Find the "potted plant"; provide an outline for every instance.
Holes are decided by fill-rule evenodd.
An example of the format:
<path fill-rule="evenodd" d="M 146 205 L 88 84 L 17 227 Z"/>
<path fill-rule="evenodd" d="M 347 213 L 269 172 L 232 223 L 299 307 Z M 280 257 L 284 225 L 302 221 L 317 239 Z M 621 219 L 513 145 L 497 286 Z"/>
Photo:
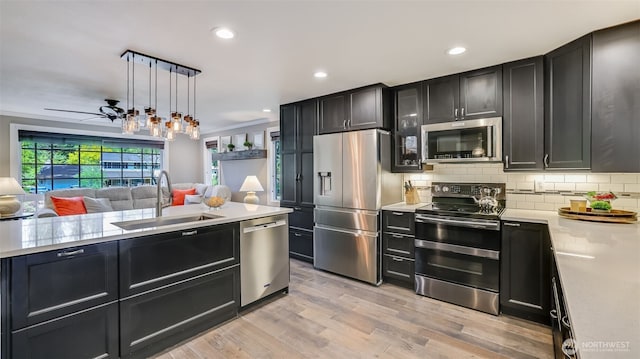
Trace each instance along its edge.
<path fill-rule="evenodd" d="M 231 152 L 232 152 L 235 147 L 235 145 L 230 143 L 230 144 L 227 145 L 228 150 Z"/>
<path fill-rule="evenodd" d="M 253 146 L 253 143 L 249 141 L 246 141 L 242 144 L 248 149 L 246 150 L 251 150 Z"/>

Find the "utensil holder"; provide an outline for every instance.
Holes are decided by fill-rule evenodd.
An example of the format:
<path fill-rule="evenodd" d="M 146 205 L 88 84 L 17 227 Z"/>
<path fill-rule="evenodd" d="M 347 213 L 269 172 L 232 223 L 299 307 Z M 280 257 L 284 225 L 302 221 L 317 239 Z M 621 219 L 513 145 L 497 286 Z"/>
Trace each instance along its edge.
<path fill-rule="evenodd" d="M 405 203 L 411 205 L 420 203 L 420 199 L 417 190 L 414 188 L 410 189 L 405 191 Z"/>

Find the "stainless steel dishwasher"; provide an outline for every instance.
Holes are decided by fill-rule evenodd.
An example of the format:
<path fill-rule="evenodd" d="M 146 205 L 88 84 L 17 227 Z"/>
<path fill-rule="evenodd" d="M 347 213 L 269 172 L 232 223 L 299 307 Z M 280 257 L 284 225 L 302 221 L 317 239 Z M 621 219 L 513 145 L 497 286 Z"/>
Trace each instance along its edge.
<path fill-rule="evenodd" d="M 241 306 L 245 306 L 255 301 L 271 294 L 288 288 L 290 277 L 288 227 L 288 215 L 279 215 L 240 222 Z"/>

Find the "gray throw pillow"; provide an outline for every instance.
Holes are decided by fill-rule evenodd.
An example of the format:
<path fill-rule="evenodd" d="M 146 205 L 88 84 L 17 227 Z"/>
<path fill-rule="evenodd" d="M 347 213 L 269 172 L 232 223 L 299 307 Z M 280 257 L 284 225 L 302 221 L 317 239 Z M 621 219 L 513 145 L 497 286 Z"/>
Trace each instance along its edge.
<path fill-rule="evenodd" d="M 113 211 L 111 204 L 109 199 L 105 198 L 93 198 L 85 196 L 83 198 L 85 206 L 87 213 L 96 213 Z"/>
<path fill-rule="evenodd" d="M 202 202 L 202 196 L 198 195 L 185 195 L 184 205 L 191 204 L 197 204 Z"/>

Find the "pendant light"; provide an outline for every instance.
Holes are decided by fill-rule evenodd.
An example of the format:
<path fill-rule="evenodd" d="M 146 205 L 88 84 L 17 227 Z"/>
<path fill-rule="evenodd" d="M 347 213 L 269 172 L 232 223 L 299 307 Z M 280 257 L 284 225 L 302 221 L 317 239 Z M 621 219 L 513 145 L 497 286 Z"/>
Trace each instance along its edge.
<path fill-rule="evenodd" d="M 179 133 L 183 131 L 182 120 L 182 114 L 178 112 L 178 71 L 176 67 L 175 85 L 176 89 L 175 91 L 176 101 L 176 105 L 175 112 L 171 112 L 171 121 L 174 133 Z"/>
<path fill-rule="evenodd" d="M 184 130 L 184 133 L 190 136 L 191 136 L 193 129 L 193 118 L 190 114 L 190 74 L 187 74 L 188 81 L 187 84 L 187 113 L 184 117 L 184 120 L 186 124 L 186 126 Z"/>
<path fill-rule="evenodd" d="M 157 58 L 155 61 L 155 94 L 154 92 L 155 100 L 154 105 L 153 114 L 150 118 L 150 124 L 149 131 L 151 136 L 156 137 L 162 137 L 162 119 L 157 116 L 157 111 L 154 109 L 157 109 L 157 75 L 158 63 Z"/>
<path fill-rule="evenodd" d="M 146 117 L 145 121 L 145 125 L 150 131 L 151 133 L 151 127 L 153 126 L 153 122 L 152 120 L 155 116 L 156 110 L 152 106 L 151 100 L 152 94 L 152 63 L 153 62 L 149 61 L 149 100 L 148 104 L 150 104 L 144 110 Z M 157 73 L 157 66 L 156 68 L 156 75 Z M 157 89 L 157 85 L 156 83 L 156 87 Z"/>
<path fill-rule="evenodd" d="M 189 134 L 191 139 L 194 140 L 199 140 L 200 138 L 200 133 L 199 122 L 196 118 L 196 79 L 194 76 L 194 115 L 192 121 L 192 129 L 190 134 Z"/>

